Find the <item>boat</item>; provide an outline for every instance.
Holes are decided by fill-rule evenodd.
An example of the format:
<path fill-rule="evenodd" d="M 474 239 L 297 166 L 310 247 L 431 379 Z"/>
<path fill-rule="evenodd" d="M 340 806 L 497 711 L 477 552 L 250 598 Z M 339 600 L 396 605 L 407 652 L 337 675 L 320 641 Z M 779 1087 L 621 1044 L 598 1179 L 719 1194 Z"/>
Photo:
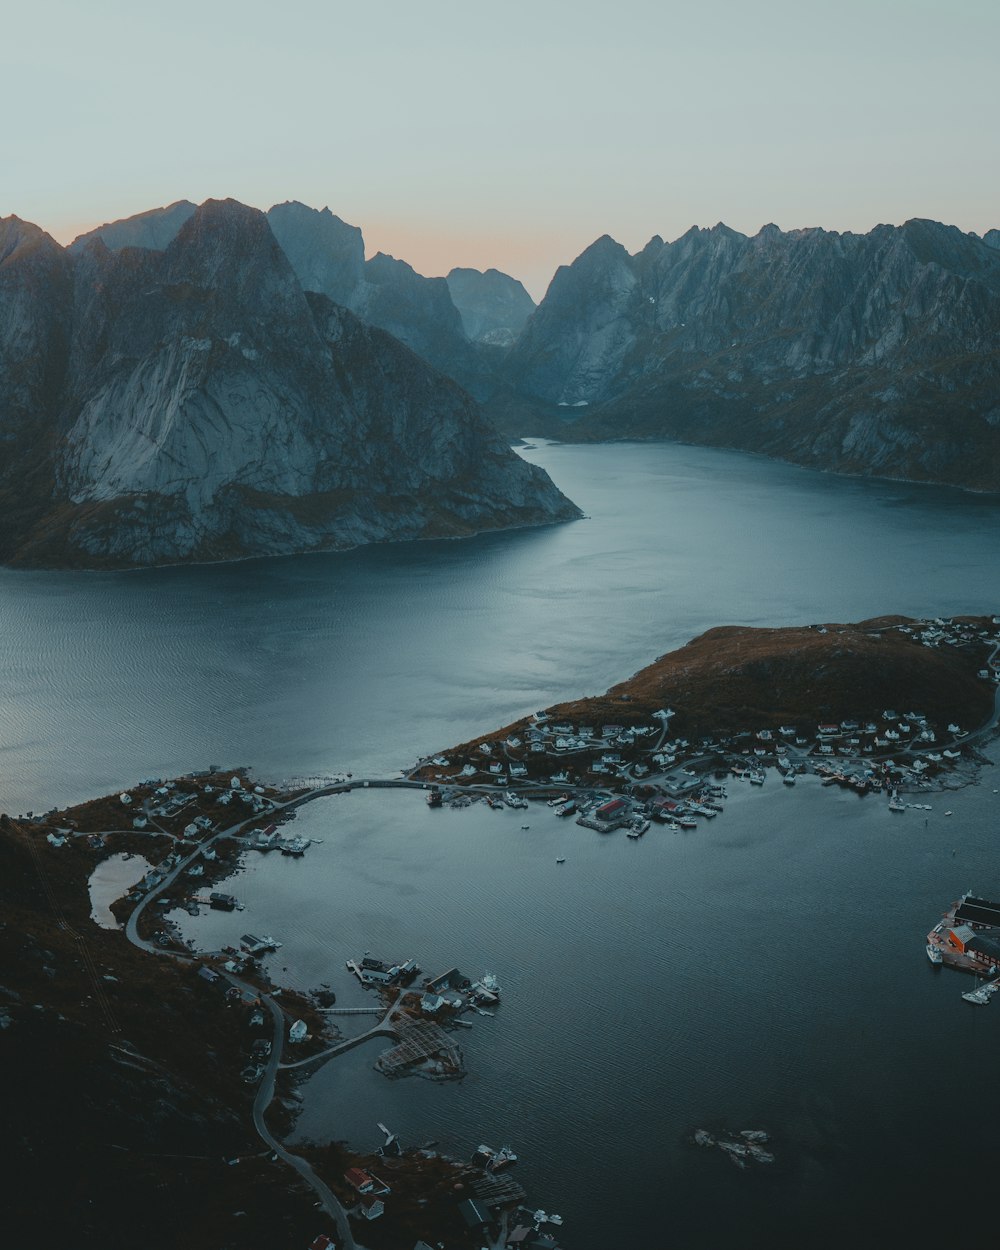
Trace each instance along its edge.
<path fill-rule="evenodd" d="M 577 803 L 573 800 L 569 800 L 556 809 L 555 814 L 560 817 L 565 817 L 571 815 L 577 811 Z"/>
<path fill-rule="evenodd" d="M 497 977 L 492 973 L 486 972 L 470 987 L 474 1000 L 492 1003 L 500 1002 L 501 992 Z"/>
<path fill-rule="evenodd" d="M 905 811 L 905 805 L 895 792 L 888 802 L 888 810 L 895 812 L 900 812 Z"/>
<path fill-rule="evenodd" d="M 941 950 L 934 944 L 928 942 L 925 947 L 928 958 L 932 964 L 939 965 L 943 964 L 943 958 Z"/>
<path fill-rule="evenodd" d="M 788 771 L 782 777 L 783 784 L 790 786 L 794 786 L 796 783 L 796 776 L 794 772 Z"/>
<path fill-rule="evenodd" d="M 967 1002 L 978 1005 L 985 1005 L 989 1002 L 990 996 L 985 986 L 980 986 L 971 991 L 964 992 L 961 997 Z"/>
<path fill-rule="evenodd" d="M 509 1145 L 503 1145 L 494 1155 L 492 1161 L 487 1165 L 489 1170 L 494 1172 L 517 1163 L 518 1157 Z"/>
<path fill-rule="evenodd" d="M 524 831 L 530 830 L 530 825 L 521 825 L 521 830 Z"/>
<path fill-rule="evenodd" d="M 566 858 L 564 857 L 558 857 L 556 861 L 557 864 L 561 864 L 566 862 Z"/>
<path fill-rule="evenodd" d="M 442 805 L 443 800 L 440 790 L 434 789 L 427 794 L 426 799 L 428 806 L 433 807 L 438 807 Z"/>
<path fill-rule="evenodd" d="M 751 785 L 763 785 L 766 778 L 766 773 L 761 769 L 754 769 L 749 774 L 749 780 Z"/>

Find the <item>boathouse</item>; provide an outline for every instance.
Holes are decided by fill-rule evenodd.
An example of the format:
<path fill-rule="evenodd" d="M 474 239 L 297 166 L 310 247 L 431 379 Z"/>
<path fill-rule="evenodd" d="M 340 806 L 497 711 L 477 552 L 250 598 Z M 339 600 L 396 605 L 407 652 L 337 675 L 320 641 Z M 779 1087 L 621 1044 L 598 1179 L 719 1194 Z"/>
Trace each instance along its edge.
<path fill-rule="evenodd" d="M 955 919 L 958 924 L 966 924 L 973 928 L 1000 928 L 1000 903 L 969 895 L 964 898 L 955 911 Z"/>
<path fill-rule="evenodd" d="M 624 815 L 627 808 L 627 803 L 622 797 L 612 799 L 598 807 L 594 813 L 594 817 L 598 820 L 605 822 L 616 819 Z"/>

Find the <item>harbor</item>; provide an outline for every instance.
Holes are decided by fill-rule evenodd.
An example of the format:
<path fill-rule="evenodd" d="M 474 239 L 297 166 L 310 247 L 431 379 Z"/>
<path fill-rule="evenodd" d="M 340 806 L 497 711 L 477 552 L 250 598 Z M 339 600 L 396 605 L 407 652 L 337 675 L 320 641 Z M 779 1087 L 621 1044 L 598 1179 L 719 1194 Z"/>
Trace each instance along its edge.
<path fill-rule="evenodd" d="M 927 936 L 925 950 L 931 965 L 943 966 L 975 975 L 976 988 L 963 990 L 962 1000 L 975 1005 L 987 1005 L 1000 989 L 1000 903 L 967 892 L 952 904 Z"/>

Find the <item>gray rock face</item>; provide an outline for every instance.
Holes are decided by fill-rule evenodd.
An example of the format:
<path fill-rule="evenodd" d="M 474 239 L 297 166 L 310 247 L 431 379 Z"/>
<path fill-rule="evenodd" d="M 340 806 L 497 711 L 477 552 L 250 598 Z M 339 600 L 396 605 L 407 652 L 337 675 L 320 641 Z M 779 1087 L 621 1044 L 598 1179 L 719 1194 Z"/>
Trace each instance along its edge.
<path fill-rule="evenodd" d="M 840 471 L 948 482 L 980 489 L 1000 489 L 1000 436 L 991 417 L 1000 407 L 1000 254 L 980 239 L 931 221 L 913 220 L 901 227 L 879 226 L 866 235 L 838 234 L 818 229 L 783 232 L 772 224 L 750 238 L 720 225 L 710 230 L 693 229 L 671 244 L 655 238 L 634 257 L 605 236 L 559 273 L 506 361 L 510 379 L 524 394 L 582 412 L 571 426 L 561 422 L 562 437 L 667 437 L 744 448 Z"/>
<path fill-rule="evenodd" d="M 471 340 L 504 347 L 512 345 L 535 309 L 534 301 L 520 282 L 493 268 L 484 272 L 469 268 L 453 268 L 446 279 L 452 300 L 460 314 L 465 334 Z"/>
<path fill-rule="evenodd" d="M 344 222 L 327 208 L 314 210 L 298 202 L 286 202 L 272 207 L 267 214 L 272 232 L 288 258 L 304 290 L 323 294 L 336 303 L 353 309 L 356 292 L 364 281 L 365 263 L 365 246 L 361 230 Z"/>
<path fill-rule="evenodd" d="M 351 310 L 370 324 L 386 330 L 432 365 L 481 398 L 495 388 L 492 378 L 493 362 L 480 355 L 468 339 L 444 279 L 423 277 L 405 262 L 380 253 L 365 263 L 362 231 L 341 221 L 326 209 L 318 211 L 296 202 L 273 206 L 268 213 L 269 222 L 304 289 L 320 293 Z"/>
<path fill-rule="evenodd" d="M 431 369 L 397 341 L 319 295 L 305 293 L 263 214 L 231 201 L 208 202 L 189 217 L 165 249 L 109 248 L 99 236 L 76 249 L 70 284 L 51 281 L 49 294 L 68 332 L 61 359 L 51 365 L 61 384 L 49 403 L 53 489 L 41 519 L 16 536 L 10 555 L 26 563 L 132 565 L 345 547 L 377 540 L 466 534 L 485 529 L 566 519 L 579 515 L 543 472 L 515 457 L 463 390 Z M 0 345 L 0 361 L 13 354 L 18 335 L 9 332 Z M 54 244 L 41 250 L 52 267 L 66 255 Z"/>
<path fill-rule="evenodd" d="M 112 252 L 128 246 L 157 250 L 165 249 L 196 210 L 196 205 L 183 199 L 165 207 L 153 209 L 128 218 L 105 224 L 77 237 L 68 249 L 73 253 L 82 250 L 91 241 L 98 237 Z"/>
<path fill-rule="evenodd" d="M 1000 229 L 993 228 L 989 230 L 982 236 L 983 240 L 987 245 L 996 249 L 1000 249 Z"/>
<path fill-rule="evenodd" d="M 499 390 L 497 348 L 507 348 L 516 336 L 507 331 L 507 319 L 519 330 L 527 315 L 502 318 L 503 324 L 473 335 L 467 332 L 445 279 L 423 277 L 405 262 L 380 253 L 366 263 L 363 234 L 327 209 L 315 210 L 297 201 L 276 204 L 266 213 L 272 232 L 289 260 L 303 290 L 320 293 L 396 337 L 431 364 L 482 400 Z M 196 209 L 188 200 L 179 202 L 104 225 L 77 238 L 68 249 L 77 256 L 98 238 L 111 252 L 131 247 L 162 251 L 167 248 Z M 498 313 L 505 300 L 512 308 L 519 303 L 518 290 L 533 308 L 528 295 L 515 280 L 491 270 L 485 278 Z"/>
<path fill-rule="evenodd" d="M 68 308 L 71 285 L 71 266 L 64 252 L 52 238 L 37 227 L 14 216 L 0 219 L 0 446 L 7 444 L 6 459 L 24 436 L 34 431 L 39 413 L 49 406 L 61 383 L 68 332 Z"/>

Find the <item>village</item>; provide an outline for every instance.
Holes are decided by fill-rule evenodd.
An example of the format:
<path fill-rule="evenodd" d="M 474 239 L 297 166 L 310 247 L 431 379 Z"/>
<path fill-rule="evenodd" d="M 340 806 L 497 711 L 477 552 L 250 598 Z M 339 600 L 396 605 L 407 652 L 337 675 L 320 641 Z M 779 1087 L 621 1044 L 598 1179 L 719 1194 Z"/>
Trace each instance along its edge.
<path fill-rule="evenodd" d="M 655 819 L 676 833 L 718 815 L 725 792 L 720 783 L 729 776 L 762 787 L 770 769 L 789 788 L 803 775 L 818 775 L 823 783 L 884 796 L 894 813 L 927 806 L 902 797 L 964 785 L 967 777 L 954 775 L 964 760 L 976 764 L 975 743 L 996 727 L 1000 678 L 1000 616 L 986 624 L 936 619 L 892 627 L 921 647 L 988 651 L 976 678 L 994 691 L 994 714 L 986 724 L 967 728 L 953 721 L 937 724 L 922 712 L 882 708 L 874 717 L 759 725 L 693 740 L 670 732 L 677 713 L 663 706 L 640 721 L 623 694 L 620 722 L 596 724 L 563 721 L 541 710 L 501 738 L 486 738 L 448 755 L 437 755 L 418 762 L 409 775 L 434 785 L 429 803 L 461 805 L 481 797 L 492 806 L 527 806 L 527 797 L 546 797 L 559 813 L 601 833 L 623 828 L 640 837 Z"/>
<path fill-rule="evenodd" d="M 82 846 L 90 857 L 132 855 L 144 870 L 125 883 L 109 909 L 134 946 L 179 962 L 201 994 L 214 995 L 221 1009 L 240 1021 L 234 1073 L 251 1096 L 254 1125 L 275 1156 L 302 1170 L 264 1121 L 265 1110 L 289 1082 L 374 1037 L 388 1041 L 374 1066 L 385 1076 L 456 1080 L 466 1075 L 459 1033 L 500 1006 L 500 985 L 490 972 L 473 981 L 454 967 L 416 983 L 422 971 L 412 958 L 386 959 L 367 952 L 347 959 L 346 968 L 377 1000 L 374 1006 L 337 1008 L 333 989 L 306 995 L 274 984 L 262 960 L 282 945 L 275 936 L 248 932 L 219 951 L 198 951 L 165 916 L 171 909 L 237 911 L 244 906 L 228 882 L 248 854 L 303 857 L 315 842 L 286 832 L 298 806 L 321 796 L 379 787 L 421 789 L 432 808 L 481 802 L 519 815 L 528 830 L 537 804 L 602 835 L 620 831 L 639 841 L 655 825 L 675 834 L 690 831 L 720 815 L 732 783 L 762 786 L 772 777 L 790 789 L 806 776 L 884 799 L 893 813 L 928 809 L 927 795 L 966 783 L 979 760 L 976 744 L 996 729 L 1000 618 L 985 625 L 940 620 L 893 626 L 919 647 L 968 649 L 984 656 L 975 678 L 990 690 L 993 717 L 970 726 L 888 706 L 858 717 L 758 724 L 715 735 L 688 736 L 677 731 L 678 713 L 669 705 L 643 710 L 622 694 L 615 719 L 588 722 L 539 711 L 509 731 L 425 760 L 398 779 L 331 777 L 277 785 L 260 783 L 246 769 L 206 771 L 169 781 L 155 779 L 66 811 L 21 817 L 52 850 Z M 354 1244 L 347 1217 L 363 1222 L 371 1249 L 394 1244 L 395 1215 L 431 1199 L 454 1245 L 555 1249 L 561 1219 L 526 1204 L 526 1192 L 506 1170 L 518 1159 L 511 1146 L 479 1146 L 464 1164 L 425 1146 L 402 1152 L 390 1133 L 374 1157 L 355 1154 L 310 1180 L 338 1230 L 336 1239 L 323 1233 L 312 1245 L 349 1250 Z M 962 996 L 984 1004 L 1000 986 L 1000 905 L 969 895 L 955 904 L 926 938 L 929 960 L 991 979 Z M 344 1038 L 336 1021 L 350 1015 L 372 1017 L 360 1032 Z M 442 1166 L 433 1190 L 426 1168 Z"/>

